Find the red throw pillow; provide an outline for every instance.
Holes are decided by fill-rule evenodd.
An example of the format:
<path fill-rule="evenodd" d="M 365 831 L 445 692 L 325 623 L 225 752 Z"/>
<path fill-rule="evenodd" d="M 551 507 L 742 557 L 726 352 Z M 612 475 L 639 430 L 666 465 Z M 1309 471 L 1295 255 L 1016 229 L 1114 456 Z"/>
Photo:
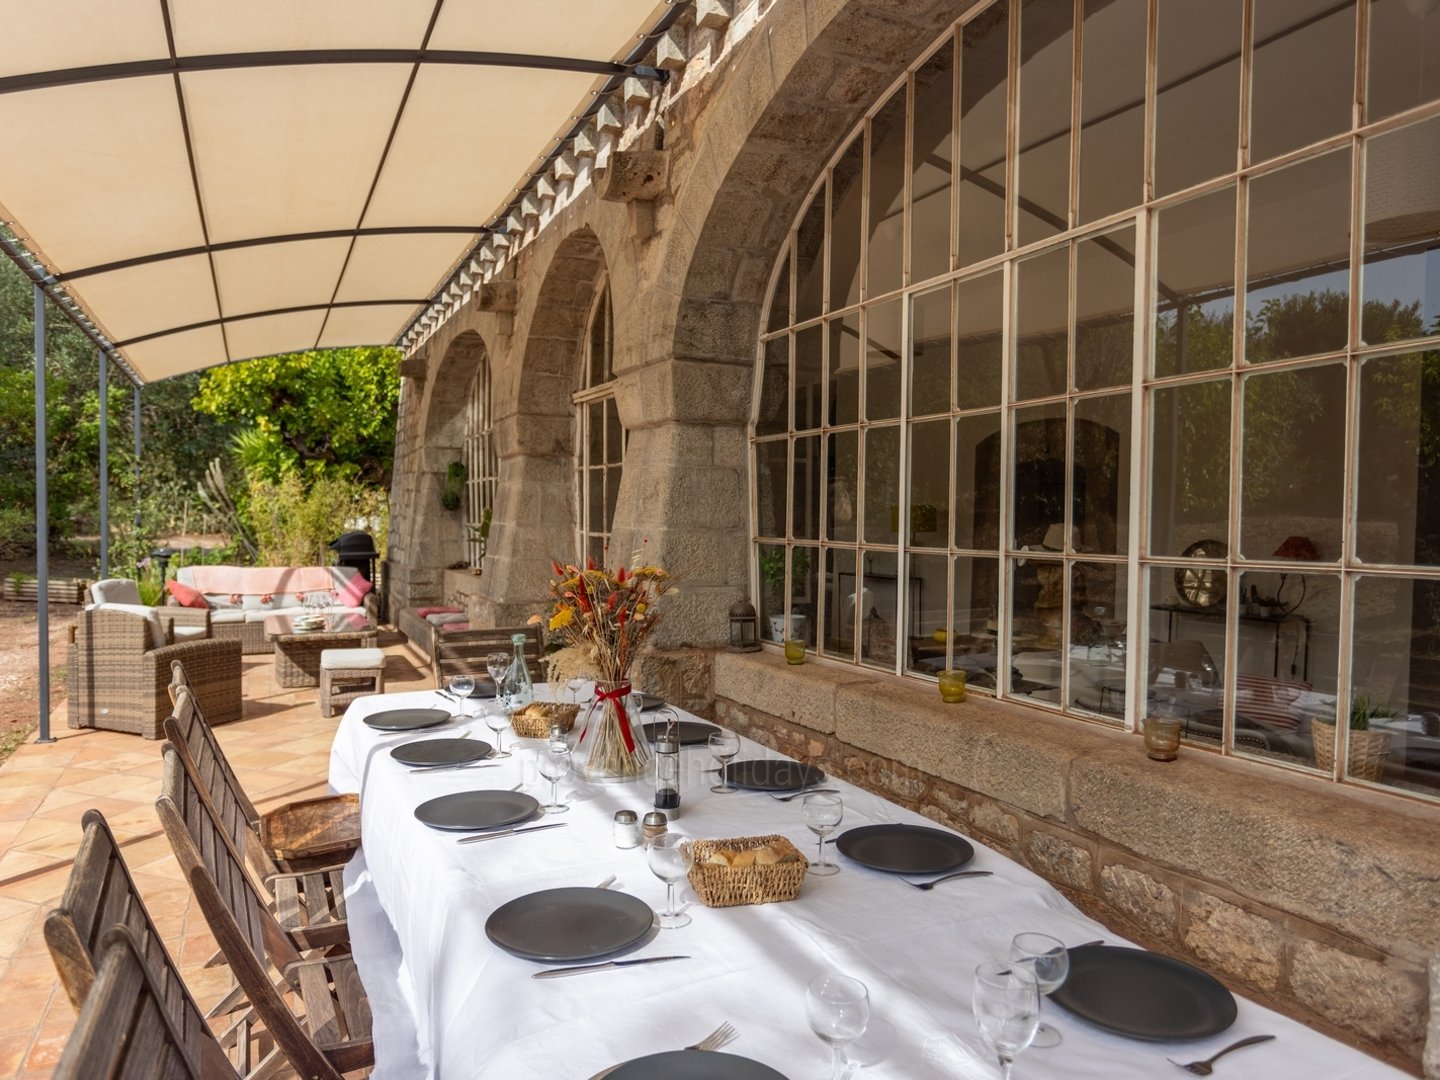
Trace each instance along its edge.
<path fill-rule="evenodd" d="M 338 606 L 357 608 L 363 606 L 363 599 L 373 588 L 373 584 L 358 573 L 351 577 L 344 589 L 338 595 L 337 600 Z"/>
<path fill-rule="evenodd" d="M 166 588 L 179 605 L 192 608 L 209 609 L 210 605 L 203 594 L 197 590 L 176 580 L 166 581 Z"/>

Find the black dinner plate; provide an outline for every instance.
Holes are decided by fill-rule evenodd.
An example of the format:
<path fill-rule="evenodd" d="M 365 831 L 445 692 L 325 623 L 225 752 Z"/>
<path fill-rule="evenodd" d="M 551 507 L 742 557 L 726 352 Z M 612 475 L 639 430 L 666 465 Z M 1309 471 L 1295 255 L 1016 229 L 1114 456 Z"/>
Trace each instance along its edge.
<path fill-rule="evenodd" d="M 658 1053 L 629 1061 L 604 1074 L 607 1080 L 786 1080 L 783 1074 L 768 1066 L 755 1061 L 726 1053 L 679 1050 Z"/>
<path fill-rule="evenodd" d="M 649 711 L 664 707 L 667 704 L 663 698 L 651 694 L 640 693 L 638 695 L 640 699 L 640 708 L 642 712 Z"/>
<path fill-rule="evenodd" d="M 819 768 L 788 760 L 770 760 L 752 759 L 732 763 L 725 767 L 724 776 L 727 783 L 740 788 L 762 791 L 792 791 L 821 784 L 825 779 L 825 773 Z"/>
<path fill-rule="evenodd" d="M 619 952 L 646 937 L 654 923 L 654 911 L 640 899 L 617 890 L 580 887 L 563 887 L 532 893 L 509 901 L 493 911 L 485 924 L 486 936 L 499 948 L 522 959 L 566 963 L 593 960 Z"/>
<path fill-rule="evenodd" d="M 414 815 L 422 823 L 435 829 L 465 831 L 479 831 L 513 824 L 531 817 L 539 807 L 538 801 L 526 793 L 500 790 L 472 790 L 448 794 L 426 801 L 415 808 Z"/>
<path fill-rule="evenodd" d="M 717 726 L 699 721 L 680 720 L 677 725 L 680 744 L 684 746 L 707 745 L 710 735 L 720 730 Z M 649 742 L 654 743 L 658 734 L 663 733 L 669 726 L 667 721 L 654 721 L 643 724 L 644 735 Z"/>
<path fill-rule="evenodd" d="M 427 728 L 449 721 L 453 715 L 449 712 L 441 709 L 409 708 L 382 711 L 363 717 L 362 722 L 367 726 L 375 730 L 385 732 L 402 732 Z"/>
<path fill-rule="evenodd" d="M 481 740 L 453 738 L 443 738 L 407 743 L 391 749 L 391 757 L 401 765 L 414 766 L 459 765 L 481 760 L 493 753 L 491 745 Z"/>
<path fill-rule="evenodd" d="M 952 870 L 967 864 L 974 856 L 973 846 L 963 838 L 936 828 L 907 824 L 876 824 L 853 828 L 843 833 L 836 841 L 837 850 L 849 858 L 870 868 L 893 873 L 924 874 Z"/>
<path fill-rule="evenodd" d="M 1069 950 L 1070 971 L 1065 981 L 1049 998 L 1071 1013 L 1108 1031 L 1146 1041 L 1165 1042 L 1209 1037 L 1230 1028 L 1238 1012 L 1234 996 L 1214 977 L 1181 961 L 1145 950 L 1110 946 L 1090 946 Z"/>

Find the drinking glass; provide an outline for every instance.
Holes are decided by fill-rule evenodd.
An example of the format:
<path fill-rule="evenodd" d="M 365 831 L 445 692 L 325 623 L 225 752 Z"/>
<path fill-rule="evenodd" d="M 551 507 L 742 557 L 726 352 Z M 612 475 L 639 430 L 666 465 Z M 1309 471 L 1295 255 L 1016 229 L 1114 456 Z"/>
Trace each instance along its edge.
<path fill-rule="evenodd" d="M 833 875 L 839 871 L 839 865 L 827 862 L 824 844 L 825 837 L 837 828 L 843 817 L 843 803 L 838 795 L 821 793 L 805 795 L 802 801 L 803 814 L 806 825 L 817 837 L 818 860 L 810 864 L 808 872 L 817 875 Z"/>
<path fill-rule="evenodd" d="M 725 770 L 727 765 L 738 753 L 740 746 L 739 735 L 733 732 L 721 730 L 710 734 L 708 741 L 709 751 L 720 767 L 720 782 L 709 789 L 714 793 L 731 793 L 738 790 L 729 784 Z"/>
<path fill-rule="evenodd" d="M 458 674 L 450 677 L 448 681 L 448 688 L 455 696 L 459 698 L 462 712 L 467 701 L 475 689 L 475 680 L 472 674 Z"/>
<path fill-rule="evenodd" d="M 485 707 L 485 724 L 494 733 L 496 742 L 495 749 L 492 758 L 501 759 L 512 757 L 511 752 L 503 750 L 502 733 L 511 722 L 508 713 L 496 703 Z"/>
<path fill-rule="evenodd" d="M 1009 1080 L 1014 1058 L 1032 1042 L 1038 1024 L 1039 996 L 1033 970 L 1024 965 L 1008 961 L 989 961 L 976 968 L 973 996 L 973 1011 L 983 1038 L 997 1056 L 1001 1070 L 1001 1080 Z"/>
<path fill-rule="evenodd" d="M 867 988 L 858 980 L 835 972 L 815 977 L 808 985 L 806 995 L 806 1013 L 812 1031 L 831 1048 L 831 1080 L 837 1080 L 846 1075 L 847 1058 L 845 1046 L 863 1034 L 868 1025 L 870 1010 Z"/>
<path fill-rule="evenodd" d="M 1059 939 L 1044 934 L 1028 932 L 1018 934 L 1013 938 L 1010 957 L 1012 961 L 1031 970 L 1034 974 L 1038 992 L 1042 996 L 1050 994 L 1064 983 L 1069 971 L 1068 949 Z M 1042 1048 L 1056 1046 L 1062 1041 L 1060 1032 L 1048 1024 L 1042 1022 L 1037 1025 L 1036 1033 L 1031 1045 Z"/>
<path fill-rule="evenodd" d="M 558 782 L 571 772 L 572 765 L 570 751 L 548 743 L 539 753 L 538 762 L 540 775 L 551 782 L 550 802 L 541 808 L 547 814 L 558 814 L 566 812 L 570 809 L 568 805 L 560 802 L 558 798 Z"/>
<path fill-rule="evenodd" d="M 510 653 L 502 651 L 495 651 L 487 654 L 485 658 L 486 668 L 498 692 L 500 680 L 510 665 L 511 659 Z"/>
<path fill-rule="evenodd" d="M 652 839 L 647 854 L 647 860 L 651 871 L 667 884 L 667 899 L 666 910 L 657 916 L 658 925 L 663 929 L 679 928 L 688 925 L 692 921 L 689 915 L 676 910 L 675 886 L 678 881 L 686 876 L 692 864 L 692 851 L 690 841 L 679 833 L 667 832 Z"/>

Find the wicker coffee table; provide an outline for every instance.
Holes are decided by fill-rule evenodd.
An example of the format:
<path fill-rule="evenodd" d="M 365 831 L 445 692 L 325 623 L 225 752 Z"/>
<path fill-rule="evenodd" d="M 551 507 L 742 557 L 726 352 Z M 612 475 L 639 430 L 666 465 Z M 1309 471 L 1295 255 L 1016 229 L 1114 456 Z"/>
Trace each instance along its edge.
<path fill-rule="evenodd" d="M 310 630 L 296 628 L 293 616 L 273 615 L 266 618 L 264 624 L 265 633 L 275 644 L 275 676 L 278 685 L 285 688 L 315 687 L 319 686 L 321 653 L 328 648 L 349 648 L 372 647 L 377 643 L 376 627 L 362 615 L 341 614 L 327 616 L 323 626 Z"/>

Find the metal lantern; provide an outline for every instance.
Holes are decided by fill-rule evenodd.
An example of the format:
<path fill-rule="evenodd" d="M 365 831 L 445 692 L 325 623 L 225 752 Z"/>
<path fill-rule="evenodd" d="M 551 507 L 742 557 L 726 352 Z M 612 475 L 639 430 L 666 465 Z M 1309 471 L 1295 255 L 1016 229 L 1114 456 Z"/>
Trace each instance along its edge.
<path fill-rule="evenodd" d="M 758 636 L 758 618 L 754 606 L 747 600 L 742 599 L 736 602 L 729 610 L 729 618 L 730 634 L 728 651 L 739 653 L 759 651 L 760 647 Z"/>

